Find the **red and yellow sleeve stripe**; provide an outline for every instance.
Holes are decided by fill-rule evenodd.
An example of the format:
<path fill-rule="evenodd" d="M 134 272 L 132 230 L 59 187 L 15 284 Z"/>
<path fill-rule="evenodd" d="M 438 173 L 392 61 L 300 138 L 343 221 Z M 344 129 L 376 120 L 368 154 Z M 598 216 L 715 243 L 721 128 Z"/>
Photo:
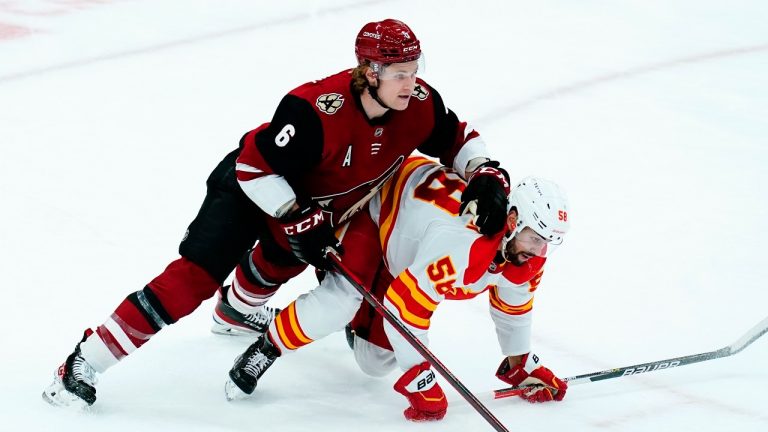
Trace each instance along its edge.
<path fill-rule="evenodd" d="M 389 180 L 383 188 L 381 194 L 381 209 L 379 217 L 379 228 L 382 250 L 386 251 L 389 238 L 394 227 L 403 191 L 406 185 L 406 181 L 416 168 L 434 162 L 422 157 L 412 157 L 407 159 L 405 165 L 397 172 L 393 178 Z"/>
<path fill-rule="evenodd" d="M 529 281 L 530 289 L 529 287 L 529 292 L 535 292 L 538 287 L 541 281 L 543 274 L 543 269 L 542 269 Z"/>
<path fill-rule="evenodd" d="M 305 334 L 298 321 L 296 313 L 295 302 L 292 302 L 289 306 L 281 311 L 275 318 L 275 327 L 277 335 L 283 345 L 290 350 L 295 350 L 314 341 Z"/>
<path fill-rule="evenodd" d="M 508 315 L 522 315 L 532 310 L 533 302 L 533 297 L 526 303 L 519 305 L 512 305 L 505 302 L 500 298 L 498 291 L 498 287 L 494 286 L 489 292 L 489 299 L 492 307 Z"/>
<path fill-rule="evenodd" d="M 415 277 L 408 270 L 404 270 L 391 284 L 385 295 L 388 300 L 396 307 L 403 322 L 417 328 L 427 330 L 430 325 L 430 318 L 438 304 L 421 290 Z"/>

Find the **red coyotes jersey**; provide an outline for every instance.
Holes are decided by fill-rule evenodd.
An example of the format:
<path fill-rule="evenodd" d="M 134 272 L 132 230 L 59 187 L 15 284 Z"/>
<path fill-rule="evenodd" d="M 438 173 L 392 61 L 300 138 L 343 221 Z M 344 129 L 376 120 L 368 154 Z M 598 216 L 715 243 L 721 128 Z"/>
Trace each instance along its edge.
<path fill-rule="evenodd" d="M 494 262 L 503 233 L 491 238 L 481 235 L 471 221 L 471 215 L 459 216 L 460 196 L 466 184 L 456 173 L 423 158 L 409 158 L 398 173 L 370 203 L 370 211 L 380 228 L 380 240 L 384 249 L 385 264 L 394 278 L 384 297 L 384 303 L 425 344 L 431 316 L 443 299 L 461 300 L 471 298 L 488 291 L 491 314 L 495 324 L 500 345 L 505 356 L 530 352 L 530 325 L 533 296 L 540 280 L 546 258 L 534 257 L 519 267 L 506 262 L 498 265 Z M 406 369 L 424 360 L 390 325 L 385 325 L 385 330 L 400 366 Z"/>
<path fill-rule="evenodd" d="M 362 107 L 359 96 L 351 89 L 351 70 L 346 70 L 330 77 L 305 84 L 295 89 L 283 98 L 271 121 L 246 134 L 241 141 L 242 150 L 237 162 L 237 177 L 247 191 L 247 184 L 270 174 L 276 174 L 284 177 L 299 199 L 312 199 L 333 216 L 333 221 L 337 224 L 346 220 L 366 203 L 415 149 L 427 155 L 440 158 L 441 162 L 450 166 L 461 147 L 468 141 L 480 138 L 477 133 L 468 129 L 466 123 L 460 122 L 454 113 L 446 109 L 439 94 L 419 78 L 407 109 L 403 111 L 390 110 L 382 117 L 369 120 Z"/>

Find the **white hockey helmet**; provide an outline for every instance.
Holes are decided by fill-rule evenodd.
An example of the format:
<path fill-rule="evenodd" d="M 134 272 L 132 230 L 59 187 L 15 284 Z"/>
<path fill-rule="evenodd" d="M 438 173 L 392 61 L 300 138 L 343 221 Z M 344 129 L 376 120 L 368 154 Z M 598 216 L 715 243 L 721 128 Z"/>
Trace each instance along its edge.
<path fill-rule="evenodd" d="M 535 177 L 526 177 L 517 184 L 511 191 L 509 197 L 508 212 L 515 208 L 517 213 L 517 224 L 513 231 L 509 232 L 506 237 L 510 239 L 521 232 L 525 227 L 529 227 L 546 240 L 548 245 L 547 249 L 550 254 L 553 247 L 561 244 L 570 227 L 568 216 L 568 200 L 565 194 L 557 184 L 549 180 Z"/>

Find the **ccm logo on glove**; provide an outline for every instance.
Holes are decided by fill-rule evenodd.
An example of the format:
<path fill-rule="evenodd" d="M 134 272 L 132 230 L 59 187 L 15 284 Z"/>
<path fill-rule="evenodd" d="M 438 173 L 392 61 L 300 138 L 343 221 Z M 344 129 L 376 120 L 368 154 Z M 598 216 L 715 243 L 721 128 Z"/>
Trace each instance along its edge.
<path fill-rule="evenodd" d="M 315 210 L 312 213 L 304 215 L 296 215 L 302 219 L 292 224 L 286 224 L 281 227 L 287 235 L 293 235 L 305 232 L 310 230 L 325 222 L 325 218 L 321 209 L 317 208 L 316 209 L 308 208 L 305 210 Z"/>

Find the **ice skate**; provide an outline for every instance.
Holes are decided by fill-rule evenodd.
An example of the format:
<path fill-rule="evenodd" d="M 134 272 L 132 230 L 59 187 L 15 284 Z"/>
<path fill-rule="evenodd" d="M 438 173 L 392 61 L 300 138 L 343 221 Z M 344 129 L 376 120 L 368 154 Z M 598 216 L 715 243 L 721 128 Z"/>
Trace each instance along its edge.
<path fill-rule="evenodd" d="M 211 331 L 216 334 L 236 336 L 260 336 L 267 330 L 271 322 L 280 311 L 280 308 L 273 308 L 266 306 L 262 306 L 257 313 L 249 314 L 244 314 L 236 310 L 227 302 L 226 297 L 227 291 L 231 288 L 228 286 L 223 287 L 216 306 L 212 315 L 213 321 Z"/>
<path fill-rule="evenodd" d="M 233 367 L 229 372 L 229 378 L 225 384 L 225 392 L 226 398 L 230 401 L 243 398 L 253 393 L 258 381 L 265 372 L 274 362 L 280 353 L 265 336 L 260 336 L 258 340 L 251 345 L 244 353 L 237 358 Z"/>
<path fill-rule="evenodd" d="M 96 391 L 95 386 L 97 382 L 96 372 L 90 364 L 81 356 L 80 345 L 92 332 L 89 328 L 85 333 L 83 339 L 77 345 L 74 352 L 69 355 L 66 360 L 54 373 L 54 381 L 42 394 L 43 399 L 52 405 L 63 407 L 70 407 L 83 410 L 88 408 L 96 401 Z"/>

